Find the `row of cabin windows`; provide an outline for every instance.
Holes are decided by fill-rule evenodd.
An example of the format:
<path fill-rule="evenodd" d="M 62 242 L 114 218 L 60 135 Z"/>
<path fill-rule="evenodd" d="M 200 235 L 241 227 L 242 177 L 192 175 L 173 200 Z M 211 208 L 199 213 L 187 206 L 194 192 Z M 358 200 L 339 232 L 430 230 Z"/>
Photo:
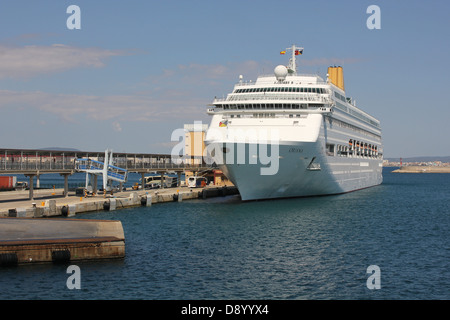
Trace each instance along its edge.
<path fill-rule="evenodd" d="M 344 102 L 349 102 L 344 96 L 335 91 L 334 93 L 335 97 L 339 99 Z"/>
<path fill-rule="evenodd" d="M 357 111 L 347 107 L 339 102 L 336 102 L 335 106 L 339 109 L 356 117 L 364 121 L 369 123 L 374 126 L 379 128 L 380 126 L 381 125 L 377 122 L 369 118 Z"/>
<path fill-rule="evenodd" d="M 364 129 L 351 124 L 334 118 L 332 119 L 331 117 L 327 117 L 332 129 L 332 126 L 337 126 L 351 130 L 371 137 L 377 139 L 381 139 L 380 135 Z"/>
<path fill-rule="evenodd" d="M 371 157 L 375 158 L 379 156 L 378 146 L 376 145 L 371 144 L 351 139 L 350 138 L 348 145 L 349 146 L 342 146 L 341 150 L 342 155 L 347 155 L 351 154 L 360 156 Z"/>
<path fill-rule="evenodd" d="M 254 118 L 275 118 L 277 114 L 273 113 L 255 113 L 251 116 Z M 306 118 L 309 116 L 306 114 L 288 114 L 289 118 Z M 236 115 L 232 114 L 231 113 L 230 118 L 241 118 L 241 115 L 239 114 Z"/>
<path fill-rule="evenodd" d="M 325 88 L 313 88 L 307 87 L 309 88 L 300 87 L 302 88 L 296 87 L 270 87 L 268 88 L 254 88 L 238 89 L 233 92 L 236 93 L 242 93 L 263 92 L 290 92 L 309 93 L 313 93 L 326 94 L 327 92 Z"/>
<path fill-rule="evenodd" d="M 361 156 L 371 158 L 378 158 L 383 155 L 378 151 L 378 146 L 350 139 L 348 146 L 342 145 L 326 144 L 326 152 L 328 156 L 336 156 L 334 155 L 347 157 L 354 156 Z"/>
<path fill-rule="evenodd" d="M 225 109 L 307 109 L 309 105 L 305 104 L 222 104 L 224 105 L 219 105 L 222 106 L 224 110 Z M 325 105 L 321 104 L 310 104 L 310 107 L 322 107 Z"/>

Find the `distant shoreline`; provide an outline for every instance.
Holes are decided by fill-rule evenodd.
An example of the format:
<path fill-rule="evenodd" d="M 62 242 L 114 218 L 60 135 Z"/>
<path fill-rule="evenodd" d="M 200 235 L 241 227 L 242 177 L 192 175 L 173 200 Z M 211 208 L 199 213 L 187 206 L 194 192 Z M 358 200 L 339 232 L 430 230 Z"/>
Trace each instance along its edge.
<path fill-rule="evenodd" d="M 404 166 L 400 168 L 392 171 L 392 172 L 397 173 L 450 173 L 450 167 L 443 167 L 423 166 Z"/>

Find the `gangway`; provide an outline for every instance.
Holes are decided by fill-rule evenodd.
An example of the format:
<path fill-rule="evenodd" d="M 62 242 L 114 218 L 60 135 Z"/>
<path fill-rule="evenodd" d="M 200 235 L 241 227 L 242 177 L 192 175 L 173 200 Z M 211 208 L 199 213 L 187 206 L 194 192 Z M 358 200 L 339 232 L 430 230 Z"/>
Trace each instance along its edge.
<path fill-rule="evenodd" d="M 125 169 L 117 167 L 112 165 L 113 159 L 113 155 L 112 150 L 107 149 L 105 152 L 104 162 L 87 158 L 75 159 L 75 170 L 79 172 L 86 172 L 86 191 L 89 187 L 89 175 L 93 174 L 97 176 L 102 174 L 103 182 L 103 190 L 110 191 L 112 188 L 112 181 L 116 181 L 120 183 L 123 183 L 127 181 L 127 175 L 128 171 Z"/>

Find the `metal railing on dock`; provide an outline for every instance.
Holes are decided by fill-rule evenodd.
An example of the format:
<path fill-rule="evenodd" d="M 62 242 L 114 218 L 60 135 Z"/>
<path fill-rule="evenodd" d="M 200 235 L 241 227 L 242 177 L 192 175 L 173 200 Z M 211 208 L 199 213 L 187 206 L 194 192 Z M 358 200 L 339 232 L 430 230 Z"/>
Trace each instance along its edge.
<path fill-rule="evenodd" d="M 69 173 L 77 169 L 75 160 L 81 158 L 92 160 L 91 165 L 95 161 L 101 162 L 104 161 L 104 152 L 65 151 L 45 150 L 7 149 L 0 149 L 0 174 L 32 174 L 37 172 L 42 173 Z M 126 169 L 130 172 L 135 172 L 164 171 L 168 169 L 176 171 L 191 170 L 199 170 L 211 168 L 213 166 L 203 163 L 201 157 L 192 157 L 187 161 L 180 163 L 173 163 L 171 154 L 148 154 L 126 153 L 116 153 L 114 156 L 114 166 Z"/>
<path fill-rule="evenodd" d="M 61 174 L 65 178 L 64 187 L 64 193 L 67 197 L 68 189 L 68 177 L 76 172 L 80 171 L 77 165 L 79 159 L 86 159 L 85 165 L 92 165 L 98 162 L 103 164 L 105 160 L 105 152 L 96 152 L 53 150 L 8 149 L 0 149 L 0 175 L 14 175 L 21 174 L 29 177 L 29 198 L 33 200 L 33 177 L 52 173 Z M 143 182 L 144 174 L 154 172 L 163 173 L 169 171 L 180 173 L 187 171 L 191 171 L 198 172 L 213 169 L 213 165 L 204 163 L 202 157 L 191 157 L 181 162 L 176 163 L 172 161 L 172 155 L 168 154 L 148 154 L 126 153 L 115 153 L 112 168 L 122 168 L 131 173 L 141 173 Z M 109 172 L 108 174 L 116 175 L 116 178 L 124 172 Z"/>

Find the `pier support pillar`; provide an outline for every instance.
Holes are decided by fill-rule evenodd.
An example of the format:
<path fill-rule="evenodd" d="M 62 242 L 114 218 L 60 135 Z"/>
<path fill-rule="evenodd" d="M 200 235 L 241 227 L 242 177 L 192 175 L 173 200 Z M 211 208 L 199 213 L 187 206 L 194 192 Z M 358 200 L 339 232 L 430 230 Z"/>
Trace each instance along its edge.
<path fill-rule="evenodd" d="M 177 187 L 180 187 L 181 185 L 181 178 L 182 174 L 181 172 L 177 172 Z"/>
<path fill-rule="evenodd" d="M 145 174 L 143 171 L 141 174 L 141 182 L 142 190 L 146 189 L 145 188 Z"/>
<path fill-rule="evenodd" d="M 68 197 L 68 180 L 69 174 L 64 174 L 64 197 Z"/>
<path fill-rule="evenodd" d="M 31 174 L 26 176 L 30 177 L 29 178 L 29 200 L 34 200 L 34 194 L 33 196 L 34 187 L 33 178 L 34 180 L 34 175 Z"/>
<path fill-rule="evenodd" d="M 161 172 L 161 189 L 165 188 L 164 187 L 164 173 L 166 172 Z"/>
<path fill-rule="evenodd" d="M 98 180 L 97 182 L 98 176 L 96 175 L 94 175 L 92 188 L 93 188 L 92 192 L 95 194 L 97 194 L 97 192 L 98 188 L 97 190 Z"/>
<path fill-rule="evenodd" d="M 63 193 L 64 197 L 68 197 L 68 189 L 69 191 L 68 182 L 68 177 L 72 174 L 68 173 L 62 173 L 59 175 L 64 176 L 64 189 Z"/>

